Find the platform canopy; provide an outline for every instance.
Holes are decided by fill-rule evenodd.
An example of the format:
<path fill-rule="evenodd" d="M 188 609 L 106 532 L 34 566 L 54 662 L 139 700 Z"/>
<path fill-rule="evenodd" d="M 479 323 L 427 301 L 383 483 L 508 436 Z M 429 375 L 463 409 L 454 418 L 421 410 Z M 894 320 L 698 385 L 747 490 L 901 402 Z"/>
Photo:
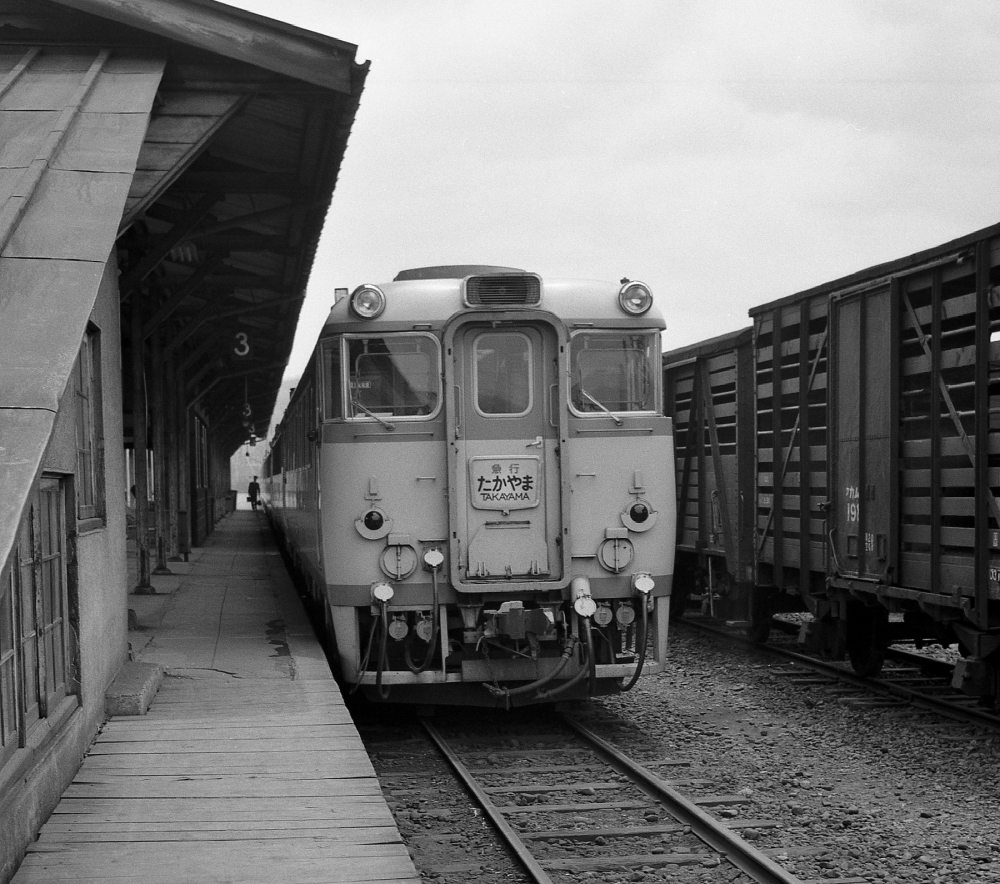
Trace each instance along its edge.
<path fill-rule="evenodd" d="M 264 436 L 291 347 L 302 300 L 367 72 L 352 45 L 208 0 L 0 0 L 0 430 L 0 521 L 15 525 L 41 459 L 102 279 L 116 263 L 127 374 L 133 316 L 138 318 L 147 365 L 200 417 L 223 453 L 231 453 L 254 432 Z M 124 384 L 126 442 L 130 443 L 133 424 L 128 382 Z M 7 545 L 0 536 L 0 562 Z"/>

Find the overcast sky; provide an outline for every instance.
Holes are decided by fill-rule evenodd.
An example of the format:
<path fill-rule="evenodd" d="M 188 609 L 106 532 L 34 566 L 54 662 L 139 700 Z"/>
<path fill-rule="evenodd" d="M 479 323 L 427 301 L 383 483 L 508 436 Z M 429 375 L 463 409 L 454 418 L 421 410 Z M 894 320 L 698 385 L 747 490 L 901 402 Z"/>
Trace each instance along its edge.
<path fill-rule="evenodd" d="M 619 3 L 576 0 L 239 0 L 232 4 L 355 44 L 371 68 L 319 250 L 288 376 L 301 372 L 337 287 L 388 280 L 405 267 L 452 263 L 494 263 L 522 267 L 547 277 L 632 278 L 648 282 L 666 314 L 668 350 L 746 326 L 749 308 L 877 263 L 905 255 L 1000 221 L 1000 89 L 1000 4 L 993 0 L 753 0 L 646 0 Z"/>

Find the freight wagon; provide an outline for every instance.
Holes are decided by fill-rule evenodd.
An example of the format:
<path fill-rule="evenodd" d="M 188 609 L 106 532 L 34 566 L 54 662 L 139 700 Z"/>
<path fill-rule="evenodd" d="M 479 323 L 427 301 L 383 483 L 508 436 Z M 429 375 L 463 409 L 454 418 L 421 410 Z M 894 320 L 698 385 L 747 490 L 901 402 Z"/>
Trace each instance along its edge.
<path fill-rule="evenodd" d="M 878 672 L 890 641 L 958 643 L 964 656 L 955 669 L 955 684 L 973 694 L 997 699 L 1000 686 L 1000 374 L 1000 225 L 753 309 L 753 450 L 738 449 L 737 460 L 753 458 L 752 480 L 737 479 L 725 488 L 726 500 L 741 496 L 751 501 L 752 519 L 738 524 L 752 535 L 752 581 L 745 610 L 753 631 L 763 637 L 771 612 L 803 607 L 814 615 L 814 638 L 834 657 L 846 651 L 859 674 Z M 714 355 L 717 363 L 738 354 L 736 339 Z M 677 352 L 665 356 L 669 403 L 673 365 L 679 361 Z M 686 546 L 687 511 L 682 506 L 680 536 Z M 678 448 L 680 471 L 689 452 Z M 705 535 L 698 536 L 704 550 L 711 548 Z"/>
<path fill-rule="evenodd" d="M 664 354 L 664 389 L 666 413 L 673 417 L 676 452 L 677 535 L 673 613 L 679 617 L 691 599 L 698 601 L 706 614 L 728 620 L 748 620 L 753 582 L 753 496 L 747 497 L 742 489 L 752 487 L 754 464 L 754 386 L 752 332 L 749 328 Z"/>

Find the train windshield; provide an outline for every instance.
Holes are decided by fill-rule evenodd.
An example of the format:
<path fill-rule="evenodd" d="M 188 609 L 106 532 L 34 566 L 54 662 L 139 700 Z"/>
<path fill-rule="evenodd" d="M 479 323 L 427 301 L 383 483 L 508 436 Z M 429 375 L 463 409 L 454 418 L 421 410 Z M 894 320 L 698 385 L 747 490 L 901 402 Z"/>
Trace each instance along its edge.
<path fill-rule="evenodd" d="M 346 338 L 347 375 L 349 394 L 347 413 L 349 417 L 416 417 L 429 416 L 436 412 L 440 399 L 440 359 L 438 342 L 433 336 L 421 334 L 388 334 L 379 336 L 350 336 Z"/>
<path fill-rule="evenodd" d="M 610 332 L 588 332 L 576 334 L 571 341 L 571 374 L 572 380 L 571 403 L 574 410 L 579 413 L 657 411 L 656 362 L 659 356 L 656 332 Z"/>

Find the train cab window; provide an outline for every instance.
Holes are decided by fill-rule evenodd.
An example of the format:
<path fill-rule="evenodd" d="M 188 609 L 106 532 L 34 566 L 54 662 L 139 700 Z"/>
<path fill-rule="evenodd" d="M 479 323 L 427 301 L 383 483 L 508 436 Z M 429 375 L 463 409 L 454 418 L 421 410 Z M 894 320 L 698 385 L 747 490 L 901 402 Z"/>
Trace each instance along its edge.
<path fill-rule="evenodd" d="M 575 412 L 585 414 L 608 411 L 613 412 L 657 412 L 656 362 L 659 357 L 658 336 L 655 332 L 586 332 L 577 334 L 571 339 L 571 375 L 572 379 L 571 404 Z"/>
<path fill-rule="evenodd" d="M 440 399 L 440 361 L 438 340 L 429 334 L 389 334 L 375 337 L 347 337 L 349 399 L 349 416 L 354 418 L 407 417 L 429 417 L 437 411 Z"/>
<path fill-rule="evenodd" d="M 517 416 L 526 414 L 531 409 L 532 373 L 532 353 L 531 340 L 522 332 L 503 331 L 482 333 L 475 338 L 473 350 L 475 370 L 474 378 L 476 407 L 478 412 L 487 416 Z"/>

